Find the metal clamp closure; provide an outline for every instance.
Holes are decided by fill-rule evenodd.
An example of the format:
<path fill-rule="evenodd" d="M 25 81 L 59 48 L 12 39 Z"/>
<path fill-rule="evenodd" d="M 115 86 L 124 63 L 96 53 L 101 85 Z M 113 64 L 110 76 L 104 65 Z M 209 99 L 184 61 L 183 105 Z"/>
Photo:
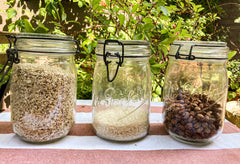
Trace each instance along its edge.
<path fill-rule="evenodd" d="M 196 47 L 224 47 L 226 46 L 218 45 L 211 45 L 197 44 L 191 45 L 189 52 L 189 54 L 188 55 L 182 54 L 180 54 L 180 49 L 182 48 L 183 44 L 171 44 L 174 45 L 179 46 L 175 55 L 171 54 L 168 56 L 175 56 L 176 59 L 192 60 L 199 59 L 207 59 L 211 60 L 209 59 L 218 60 L 227 60 L 227 58 L 221 58 L 205 57 L 198 57 L 197 55 L 197 57 L 192 54 L 193 48 Z"/>
<path fill-rule="evenodd" d="M 6 51 L 8 58 L 7 62 L 5 63 L 3 67 L 0 71 L 0 73 L 4 73 L 3 74 L 0 80 L 0 84 L 2 82 L 4 78 L 8 73 L 12 67 L 13 63 L 14 63 L 18 64 L 20 61 L 18 57 L 18 53 L 15 47 L 16 39 L 17 41 L 16 36 L 12 35 L 6 35 L 7 38 L 10 44 L 9 48 Z M 14 48 L 12 48 L 12 46 L 14 43 Z M 13 38 L 13 42 L 12 40 Z M 8 68 L 7 66 L 8 64 Z"/>
<path fill-rule="evenodd" d="M 124 59 L 124 44 L 121 42 L 117 40 L 105 40 L 103 50 L 103 60 L 106 66 L 107 70 L 107 78 L 109 82 L 113 82 L 117 75 L 119 68 L 120 67 L 122 66 Z M 118 58 L 118 62 L 116 62 L 117 66 L 114 76 L 110 80 L 109 73 L 109 64 L 112 62 L 106 59 L 109 57 L 116 57 Z M 122 53 L 120 56 L 119 52 L 117 52 L 113 54 L 107 51 L 106 53 L 106 45 L 109 45 L 107 44 L 112 42 L 113 43 L 117 43 L 117 44 L 122 46 Z"/>
<path fill-rule="evenodd" d="M 178 59 L 193 60 L 195 60 L 195 56 L 193 55 L 192 54 L 192 50 L 195 45 L 192 45 L 190 49 L 188 57 L 187 55 L 182 55 L 180 54 L 180 50 L 183 45 L 181 44 L 172 44 L 175 45 L 179 46 L 175 55 L 175 58 Z M 181 57 L 181 56 L 185 56 L 186 57 Z"/>

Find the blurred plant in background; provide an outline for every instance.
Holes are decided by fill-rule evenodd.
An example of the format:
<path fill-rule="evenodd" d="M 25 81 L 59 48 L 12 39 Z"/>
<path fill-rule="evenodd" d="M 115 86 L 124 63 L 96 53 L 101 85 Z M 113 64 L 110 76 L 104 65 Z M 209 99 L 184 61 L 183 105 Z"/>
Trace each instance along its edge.
<path fill-rule="evenodd" d="M 226 37 L 225 32 L 227 29 L 218 26 L 217 22 L 223 12 L 222 8 L 218 6 L 218 1 L 212 0 L 179 0 L 175 1 L 167 0 L 152 0 L 148 1 L 138 0 L 130 0 L 126 1 L 122 0 L 39 0 L 39 14 L 30 21 L 28 19 L 31 14 L 24 9 L 19 13 L 12 7 L 16 0 L 11 0 L 6 3 L 10 6 L 6 11 L 9 19 L 11 20 L 19 14 L 23 15 L 8 26 L 8 31 L 13 31 L 18 30 L 22 32 L 31 32 L 50 33 L 64 35 L 71 35 L 80 42 L 82 51 L 80 55 L 76 57 L 76 65 L 78 68 L 78 90 L 77 99 L 91 99 L 93 74 L 94 67 L 96 60 L 94 53 L 97 43 L 97 39 L 118 39 L 141 40 L 148 40 L 151 45 L 151 54 L 150 63 L 152 74 L 152 101 L 161 101 L 162 90 L 166 68 L 168 60 L 168 53 L 170 45 L 174 40 L 219 40 L 223 41 Z M 69 20 L 68 16 L 70 13 L 66 12 L 66 6 L 62 4 L 68 4 L 75 5 L 84 10 L 87 11 L 82 22 L 74 20 Z M 70 24 L 75 25 L 84 25 L 76 31 L 71 34 L 66 26 Z M 46 26 L 46 20 L 52 19 L 48 22 L 55 27 L 51 29 Z M 23 0 L 19 0 L 18 5 L 22 5 Z"/>
<path fill-rule="evenodd" d="M 240 59 L 236 60 L 231 60 L 234 56 L 236 53 L 236 51 L 232 51 L 229 55 L 229 60 L 230 60 L 227 65 L 227 69 L 228 77 L 229 81 L 228 98 L 229 101 L 234 100 L 239 100 L 240 98 Z"/>

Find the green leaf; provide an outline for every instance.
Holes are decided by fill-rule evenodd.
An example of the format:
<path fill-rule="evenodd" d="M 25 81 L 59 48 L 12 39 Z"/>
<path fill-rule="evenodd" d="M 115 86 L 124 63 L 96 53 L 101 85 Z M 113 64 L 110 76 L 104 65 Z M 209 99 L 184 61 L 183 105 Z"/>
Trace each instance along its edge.
<path fill-rule="evenodd" d="M 51 13 L 55 19 L 58 19 L 57 13 L 53 10 L 52 9 Z"/>
<path fill-rule="evenodd" d="M 231 60 L 237 53 L 237 51 L 231 51 L 228 55 L 228 60 Z"/>
<path fill-rule="evenodd" d="M 153 74 L 157 74 L 161 71 L 160 70 L 159 68 L 151 67 L 150 65 L 151 71 Z"/>
<path fill-rule="evenodd" d="M 162 11 L 164 15 L 168 16 L 169 14 L 169 12 L 167 8 L 163 6 L 160 6 L 160 10 Z"/>
<path fill-rule="evenodd" d="M 42 5 L 42 1 L 40 0 L 39 3 L 39 7 L 40 9 Z"/>
<path fill-rule="evenodd" d="M 238 92 L 240 95 L 240 88 L 239 88 L 235 91 Z"/>
<path fill-rule="evenodd" d="M 184 7 L 184 3 L 180 1 L 180 5 L 183 10 Z"/>
<path fill-rule="evenodd" d="M 165 62 L 160 64 L 156 64 L 150 65 L 150 66 L 152 73 L 157 74 L 161 71 L 161 69 L 165 67 L 167 63 L 168 62 Z"/>
<path fill-rule="evenodd" d="M 125 15 L 121 14 L 117 16 L 119 17 L 118 18 L 121 26 L 122 25 L 123 25 L 125 21 Z"/>
<path fill-rule="evenodd" d="M 34 29 L 32 26 L 32 24 L 26 19 L 24 20 L 25 28 L 25 32 L 34 33 L 35 30 Z"/>
<path fill-rule="evenodd" d="M 43 26 L 39 26 L 39 28 L 38 26 L 34 32 L 37 33 L 46 33 L 50 30 L 49 29 Z"/>
<path fill-rule="evenodd" d="M 231 89 L 235 90 L 239 88 L 239 84 L 237 83 L 230 83 Z"/>
<path fill-rule="evenodd" d="M 54 29 L 51 33 L 53 34 L 62 35 L 66 35 L 66 34 L 59 30 L 58 27 Z"/>
<path fill-rule="evenodd" d="M 154 29 L 155 26 L 151 23 L 146 23 L 148 24 L 145 24 L 143 28 L 145 31 L 150 31 L 148 30 Z"/>
<path fill-rule="evenodd" d="M 10 23 L 12 24 L 8 25 L 8 31 L 11 32 L 14 30 L 15 30 L 16 27 L 15 23 Z"/>
<path fill-rule="evenodd" d="M 78 5 L 80 9 L 83 5 L 82 1 L 78 1 Z"/>
<path fill-rule="evenodd" d="M 64 10 L 64 8 L 61 2 L 59 2 L 60 9 L 61 13 L 61 18 L 63 22 L 65 20 L 67 16 Z"/>
<path fill-rule="evenodd" d="M 171 38 L 167 38 L 162 41 L 161 44 L 168 45 L 170 45 L 173 41 L 177 39 L 177 36 L 175 36 Z"/>
<path fill-rule="evenodd" d="M 63 14 L 62 12 L 62 21 L 66 20 L 67 16 L 68 15 L 64 12 Z"/>
<path fill-rule="evenodd" d="M 167 56 L 166 55 L 168 54 L 168 46 L 163 45 L 159 45 L 158 48 L 160 51 L 161 49 L 161 54 Z M 164 54 L 162 54 L 162 53 L 163 53 Z M 162 56 L 161 57 L 162 59 Z"/>
<path fill-rule="evenodd" d="M 167 34 L 169 31 L 167 29 L 163 29 L 162 31 L 161 29 L 161 34 Z"/>
<path fill-rule="evenodd" d="M 25 9 L 21 9 L 29 16 L 33 16 L 33 14 L 29 11 Z"/>
<path fill-rule="evenodd" d="M 142 40 L 144 37 L 145 36 L 141 33 L 137 33 L 139 34 L 135 34 L 133 37 L 134 40 Z"/>
<path fill-rule="evenodd" d="M 166 62 L 159 64 L 155 64 L 151 65 L 151 67 L 158 68 L 162 68 L 166 66 L 167 62 Z"/>
<path fill-rule="evenodd" d="M 95 10 L 99 7 L 100 1 L 101 0 L 91 0 L 93 10 Z"/>
<path fill-rule="evenodd" d="M 61 24 L 59 22 L 53 21 L 48 22 L 51 23 L 58 27 L 61 27 Z"/>
<path fill-rule="evenodd" d="M 200 12 L 205 9 L 203 7 L 199 7 L 201 8 L 198 8 L 197 12 Z"/>
<path fill-rule="evenodd" d="M 234 92 L 230 91 L 228 91 L 228 100 L 231 100 L 237 96 L 238 95 Z"/>
<path fill-rule="evenodd" d="M 139 4 L 135 4 L 132 9 L 132 13 L 135 13 L 139 7 Z"/>
<path fill-rule="evenodd" d="M 158 86 L 156 89 L 156 94 L 160 95 L 162 91 L 161 87 Z"/>
<path fill-rule="evenodd" d="M 97 42 L 91 42 L 87 45 L 88 49 L 88 53 L 91 53 L 94 49 L 96 46 Z"/>
<path fill-rule="evenodd" d="M 157 57 L 156 56 L 152 56 L 149 60 L 150 65 L 152 65 L 156 64 Z"/>
<path fill-rule="evenodd" d="M 10 19 L 16 16 L 17 15 L 17 11 L 13 8 L 9 8 L 8 10 L 7 8 L 7 13 L 8 19 Z"/>
<path fill-rule="evenodd" d="M 153 22 L 151 18 L 145 17 L 144 17 L 142 21 L 146 23 L 152 23 Z"/>
<path fill-rule="evenodd" d="M 44 8 L 40 8 L 39 11 L 39 15 L 44 17 L 47 13 L 46 9 Z"/>

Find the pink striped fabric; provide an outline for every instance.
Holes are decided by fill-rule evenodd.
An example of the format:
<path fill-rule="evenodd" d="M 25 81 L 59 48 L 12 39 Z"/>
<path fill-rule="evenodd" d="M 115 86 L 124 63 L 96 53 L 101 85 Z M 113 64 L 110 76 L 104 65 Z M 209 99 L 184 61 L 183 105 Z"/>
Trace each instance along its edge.
<path fill-rule="evenodd" d="M 69 133 L 68 136 L 54 143 L 37 145 L 23 142 L 13 133 L 12 125 L 9 119 L 10 110 L 5 111 L 0 114 L 0 164 L 3 163 L 9 164 L 14 163 L 45 163 L 50 164 L 71 163 L 69 164 L 80 163 L 130 163 L 177 163 L 225 163 L 235 164 L 240 163 L 240 129 L 226 120 L 224 127 L 223 134 L 212 143 L 212 144 L 204 146 L 196 146 L 184 144 L 176 141 L 171 138 L 165 130 L 161 120 L 156 119 L 162 112 L 162 106 L 151 106 L 150 129 L 148 135 L 141 140 L 128 143 L 118 143 L 107 141 L 97 137 L 93 131 L 90 118 L 86 122 L 77 121 Z M 76 111 L 79 117 L 82 114 L 91 117 L 91 106 L 87 105 L 78 105 Z"/>

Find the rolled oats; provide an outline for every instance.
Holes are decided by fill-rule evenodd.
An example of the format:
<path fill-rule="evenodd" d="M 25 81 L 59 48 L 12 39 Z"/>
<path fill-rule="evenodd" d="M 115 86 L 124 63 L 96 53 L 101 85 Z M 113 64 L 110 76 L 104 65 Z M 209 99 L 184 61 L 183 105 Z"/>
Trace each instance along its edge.
<path fill-rule="evenodd" d="M 24 140 L 31 142 L 45 142 L 57 139 L 67 135 L 74 122 L 75 96 L 75 76 L 69 72 L 60 68 L 60 67 L 44 65 L 39 65 L 27 63 L 20 63 L 13 66 L 11 85 L 11 116 L 13 127 L 14 132 Z"/>

